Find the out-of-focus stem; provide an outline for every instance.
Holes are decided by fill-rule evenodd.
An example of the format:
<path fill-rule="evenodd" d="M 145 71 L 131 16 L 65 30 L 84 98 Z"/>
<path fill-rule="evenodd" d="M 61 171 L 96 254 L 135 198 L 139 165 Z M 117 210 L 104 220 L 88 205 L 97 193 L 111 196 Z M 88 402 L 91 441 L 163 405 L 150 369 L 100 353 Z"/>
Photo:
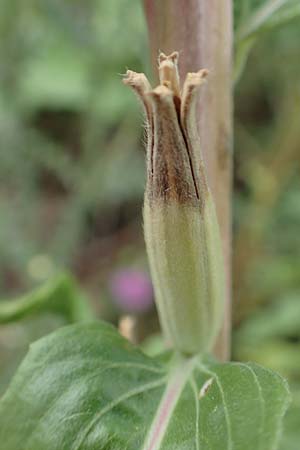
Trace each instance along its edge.
<path fill-rule="evenodd" d="M 203 157 L 206 165 L 208 181 L 214 197 L 222 237 L 227 284 L 226 307 L 223 328 L 215 348 L 215 355 L 222 359 L 228 359 L 230 351 L 231 310 L 231 195 L 232 99 L 232 0 L 144 0 L 144 5 L 148 26 L 153 68 L 157 66 L 157 58 L 159 50 L 169 53 L 177 49 L 180 53 L 180 75 L 183 80 L 187 72 L 193 72 L 203 68 L 209 69 L 209 81 L 203 90 L 198 109 L 199 125 Z"/>

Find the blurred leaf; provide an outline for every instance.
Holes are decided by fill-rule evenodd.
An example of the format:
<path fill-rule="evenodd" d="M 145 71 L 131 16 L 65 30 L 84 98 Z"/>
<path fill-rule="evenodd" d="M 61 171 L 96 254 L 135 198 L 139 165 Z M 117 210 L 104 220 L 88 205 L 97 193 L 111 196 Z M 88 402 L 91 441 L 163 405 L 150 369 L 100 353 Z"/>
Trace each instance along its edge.
<path fill-rule="evenodd" d="M 103 217 L 103 224 L 107 219 L 107 211 L 116 218 L 124 202 L 132 204 L 141 199 L 144 185 L 144 158 L 139 149 L 138 109 L 132 96 L 122 85 L 120 74 L 125 72 L 127 64 L 141 71 L 146 55 L 146 29 L 144 24 L 141 4 L 126 0 L 115 0 L 104 2 L 98 0 L 74 1 L 47 0 L 38 3 L 11 1 L 0 5 L 1 64 L 0 85 L 0 263 L 5 271 L 16 273 L 26 279 L 27 285 L 32 282 L 24 270 L 35 255 L 47 253 L 54 264 L 69 266 L 84 254 L 87 235 L 91 241 L 106 238 L 95 228 L 91 233 L 91 216 Z M 114 221 L 114 229 L 104 226 L 108 234 L 117 232 L 119 226 L 127 226 L 126 219 L 119 225 L 118 219 Z M 4 275 L 1 286 L 4 296 L 7 288 Z"/>
<path fill-rule="evenodd" d="M 248 15 L 242 20 L 237 29 L 236 38 L 237 42 L 247 39 L 253 35 L 259 33 L 267 28 L 269 29 L 276 25 L 280 25 L 286 22 L 287 19 L 291 20 L 298 17 L 300 14 L 300 6 L 298 0 L 264 0 L 266 1 L 254 2 L 255 8 L 248 8 Z"/>
<path fill-rule="evenodd" d="M 255 315 L 246 321 L 246 322 L 238 332 L 237 335 L 237 340 L 241 342 L 254 343 L 260 342 L 264 339 L 272 338 L 276 336 L 292 336 L 299 336 L 300 340 L 300 292 L 293 295 L 289 294 L 264 309 L 257 311 Z"/>
<path fill-rule="evenodd" d="M 0 404 L 0 440 L 6 443 L 6 450 L 24 449 L 37 450 L 51 450 L 64 448 L 105 449 L 152 449 L 179 450 L 203 449 L 218 450 L 222 449 L 251 450 L 258 448 L 269 450 L 277 448 L 281 431 L 281 421 L 287 407 L 289 396 L 287 386 L 281 377 L 254 364 L 221 364 L 199 356 L 186 359 L 177 355 L 154 358 L 149 358 L 122 338 L 111 325 L 102 323 L 66 327 L 35 343 L 22 364 Z"/>
<path fill-rule="evenodd" d="M 245 361 L 251 360 L 264 365 L 275 371 L 277 371 L 290 380 L 299 378 L 300 366 L 300 347 L 299 343 L 290 342 L 284 339 L 276 338 L 269 338 L 262 341 L 252 342 L 242 341 L 244 342 L 235 341 L 234 350 L 235 358 Z"/>
<path fill-rule="evenodd" d="M 300 292 L 284 296 L 264 309 L 259 310 L 240 327 L 235 334 L 234 341 L 234 349 L 235 357 L 242 360 L 251 360 L 261 364 L 265 364 L 272 369 L 278 371 L 285 376 L 292 380 L 299 378 L 300 368 Z"/>
<path fill-rule="evenodd" d="M 55 48 L 48 49 L 47 53 L 28 61 L 25 66 L 23 76 L 20 80 L 19 85 L 19 100 L 22 105 L 33 110 L 33 111 L 46 106 L 51 109 L 62 109 L 79 110 L 86 107 L 90 93 L 89 86 L 89 68 L 86 60 L 80 52 L 71 47 L 60 44 L 59 48 Z"/>
<path fill-rule="evenodd" d="M 155 356 L 166 351 L 167 347 L 166 346 L 165 341 L 161 333 L 157 334 L 153 334 L 147 337 L 142 343 L 140 347 L 144 353 L 145 353 L 149 356 Z"/>
<path fill-rule="evenodd" d="M 294 19 L 300 18 L 300 5 L 299 0 L 235 0 L 236 31 L 235 36 L 235 45 L 236 49 L 234 79 L 237 81 L 241 75 L 246 63 L 249 52 L 258 38 L 260 33 L 282 26 Z"/>
<path fill-rule="evenodd" d="M 40 313 L 44 311 L 52 311 L 63 315 L 71 322 L 91 320 L 94 317 L 87 301 L 77 287 L 74 279 L 68 275 L 61 275 L 46 283 L 32 292 L 21 297 L 15 300 L 0 301 L 0 323 L 7 323 L 16 321 L 22 319 L 27 316 Z"/>

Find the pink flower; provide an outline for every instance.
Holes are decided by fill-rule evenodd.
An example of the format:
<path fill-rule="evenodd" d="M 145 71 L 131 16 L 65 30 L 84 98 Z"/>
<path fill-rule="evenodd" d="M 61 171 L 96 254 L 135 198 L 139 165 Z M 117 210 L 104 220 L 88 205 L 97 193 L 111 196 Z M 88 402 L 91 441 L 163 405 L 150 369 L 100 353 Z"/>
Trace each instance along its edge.
<path fill-rule="evenodd" d="M 146 272 L 140 270 L 130 269 L 123 269 L 115 272 L 111 278 L 109 284 L 109 288 L 114 302 L 123 312 L 138 313 L 143 313 L 149 310 L 153 304 L 153 293 L 152 284 L 148 275 Z"/>

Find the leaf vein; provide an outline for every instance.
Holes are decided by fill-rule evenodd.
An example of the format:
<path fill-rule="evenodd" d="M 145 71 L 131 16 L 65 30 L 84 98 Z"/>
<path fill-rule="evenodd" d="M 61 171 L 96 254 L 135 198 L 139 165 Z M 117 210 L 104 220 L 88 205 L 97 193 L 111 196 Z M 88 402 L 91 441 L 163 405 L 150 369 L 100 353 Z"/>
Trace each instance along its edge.
<path fill-rule="evenodd" d="M 253 377 L 259 393 L 259 397 L 261 405 L 261 411 L 262 421 L 261 423 L 259 437 L 260 435 L 260 444 L 259 449 L 264 450 L 263 445 L 264 445 L 263 440 L 263 432 L 265 424 L 265 400 L 263 396 L 262 389 L 261 385 L 257 376 L 255 372 L 249 365 L 242 363 L 238 363 L 238 365 L 244 367 L 249 370 Z"/>
<path fill-rule="evenodd" d="M 93 419 L 83 431 L 79 437 L 75 442 L 73 446 L 73 450 L 79 450 L 90 432 L 95 425 L 101 417 L 114 408 L 119 404 L 126 400 L 135 396 L 156 388 L 160 386 L 166 382 L 166 377 L 163 378 L 131 390 L 112 401 L 99 411 Z"/>
<path fill-rule="evenodd" d="M 229 450 L 233 450 L 232 430 L 231 419 L 230 421 L 230 416 L 227 405 L 226 404 L 225 394 L 223 389 L 222 384 L 217 374 L 209 369 L 208 367 L 202 364 L 198 363 L 198 368 L 203 372 L 205 372 L 211 376 L 215 379 L 220 392 L 221 397 L 223 405 L 225 421 L 227 430 L 227 449 Z"/>
<path fill-rule="evenodd" d="M 189 382 L 194 395 L 195 401 L 196 421 L 195 425 L 196 433 L 195 438 L 196 450 L 200 450 L 200 442 L 199 423 L 200 415 L 199 402 L 197 386 L 196 382 L 192 373 L 190 381 Z"/>

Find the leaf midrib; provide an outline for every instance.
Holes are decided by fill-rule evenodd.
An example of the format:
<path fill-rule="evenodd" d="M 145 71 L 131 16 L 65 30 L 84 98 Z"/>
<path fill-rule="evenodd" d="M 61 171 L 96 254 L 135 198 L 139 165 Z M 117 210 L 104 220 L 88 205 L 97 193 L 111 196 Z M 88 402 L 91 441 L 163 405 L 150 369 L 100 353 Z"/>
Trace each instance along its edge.
<path fill-rule="evenodd" d="M 141 448 L 143 450 L 159 450 L 167 432 L 172 414 L 180 398 L 188 379 L 197 365 L 198 357 L 183 361 L 181 360 L 178 365 L 172 367 L 169 376 L 166 387 L 156 413 L 151 423 L 149 431 Z"/>

